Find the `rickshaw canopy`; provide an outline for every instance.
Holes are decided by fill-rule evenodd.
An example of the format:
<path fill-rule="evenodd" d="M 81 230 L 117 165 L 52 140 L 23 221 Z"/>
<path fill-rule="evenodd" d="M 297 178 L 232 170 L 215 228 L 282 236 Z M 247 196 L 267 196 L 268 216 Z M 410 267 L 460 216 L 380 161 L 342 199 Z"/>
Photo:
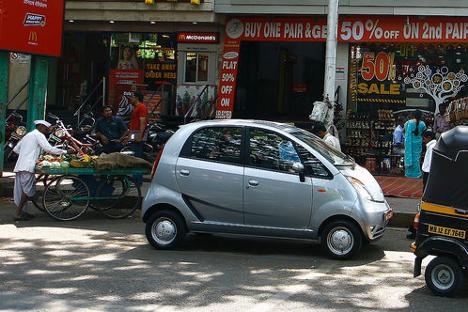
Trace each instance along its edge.
<path fill-rule="evenodd" d="M 429 177 L 423 197 L 423 201 L 430 203 L 462 209 L 468 209 L 468 126 L 458 126 L 453 129 L 442 134 L 433 151 Z"/>

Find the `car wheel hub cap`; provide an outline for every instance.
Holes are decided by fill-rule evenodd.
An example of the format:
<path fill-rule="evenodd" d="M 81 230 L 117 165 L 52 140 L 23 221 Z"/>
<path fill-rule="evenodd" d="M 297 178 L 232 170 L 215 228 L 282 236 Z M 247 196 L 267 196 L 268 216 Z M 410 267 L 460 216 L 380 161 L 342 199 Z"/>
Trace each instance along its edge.
<path fill-rule="evenodd" d="M 433 269 L 431 276 L 433 282 L 436 287 L 443 290 L 449 289 L 453 285 L 454 281 L 454 274 L 453 270 L 449 267 L 445 265 L 440 265 Z"/>
<path fill-rule="evenodd" d="M 334 253 L 338 255 L 344 255 L 350 252 L 354 244 L 354 240 L 352 234 L 346 229 L 342 228 L 338 228 L 330 232 L 327 239 L 327 244 L 330 250 Z"/>
<path fill-rule="evenodd" d="M 154 223 L 152 227 L 152 235 L 154 239 L 158 244 L 162 245 L 166 245 L 171 243 L 175 238 L 177 233 L 177 229 L 175 223 L 170 220 L 166 219 L 160 219 Z"/>

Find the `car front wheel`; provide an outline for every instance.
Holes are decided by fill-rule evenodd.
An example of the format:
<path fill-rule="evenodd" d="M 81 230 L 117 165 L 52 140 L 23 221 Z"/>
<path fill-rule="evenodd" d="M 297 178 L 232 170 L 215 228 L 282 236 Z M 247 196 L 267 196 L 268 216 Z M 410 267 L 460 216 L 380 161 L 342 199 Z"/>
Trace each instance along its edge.
<path fill-rule="evenodd" d="M 361 250 L 363 238 L 361 232 L 357 226 L 348 220 L 339 220 L 330 222 L 326 225 L 322 232 L 321 239 L 321 243 L 323 250 L 327 253 L 329 257 L 336 259 L 349 259 L 356 255 Z"/>
<path fill-rule="evenodd" d="M 145 231 L 147 239 L 151 245 L 157 249 L 172 249 L 179 245 L 184 238 L 186 233 L 185 225 L 183 219 L 176 213 L 170 210 L 162 210 L 155 213 L 149 218 L 146 224 L 146 229 Z"/>

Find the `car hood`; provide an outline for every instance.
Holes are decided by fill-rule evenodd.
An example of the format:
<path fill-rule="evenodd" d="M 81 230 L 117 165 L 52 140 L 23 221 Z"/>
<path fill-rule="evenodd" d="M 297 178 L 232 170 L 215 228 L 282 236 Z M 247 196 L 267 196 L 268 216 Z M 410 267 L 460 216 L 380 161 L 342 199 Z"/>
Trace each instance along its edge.
<path fill-rule="evenodd" d="M 356 164 L 353 168 L 349 167 L 341 169 L 339 170 L 343 175 L 351 177 L 356 179 L 362 182 L 375 200 L 378 201 L 384 201 L 385 199 L 383 192 L 380 186 L 372 174 L 366 169 Z"/>

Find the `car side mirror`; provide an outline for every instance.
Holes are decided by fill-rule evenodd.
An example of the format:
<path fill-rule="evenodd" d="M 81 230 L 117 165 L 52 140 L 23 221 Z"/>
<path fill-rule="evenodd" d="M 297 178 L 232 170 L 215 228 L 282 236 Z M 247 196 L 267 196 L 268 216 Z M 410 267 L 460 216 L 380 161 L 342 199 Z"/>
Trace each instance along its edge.
<path fill-rule="evenodd" d="M 305 182 L 305 176 L 304 174 L 305 168 L 303 164 L 299 162 L 295 162 L 292 164 L 292 168 L 294 171 L 295 172 L 299 174 L 300 180 L 301 182 Z"/>

